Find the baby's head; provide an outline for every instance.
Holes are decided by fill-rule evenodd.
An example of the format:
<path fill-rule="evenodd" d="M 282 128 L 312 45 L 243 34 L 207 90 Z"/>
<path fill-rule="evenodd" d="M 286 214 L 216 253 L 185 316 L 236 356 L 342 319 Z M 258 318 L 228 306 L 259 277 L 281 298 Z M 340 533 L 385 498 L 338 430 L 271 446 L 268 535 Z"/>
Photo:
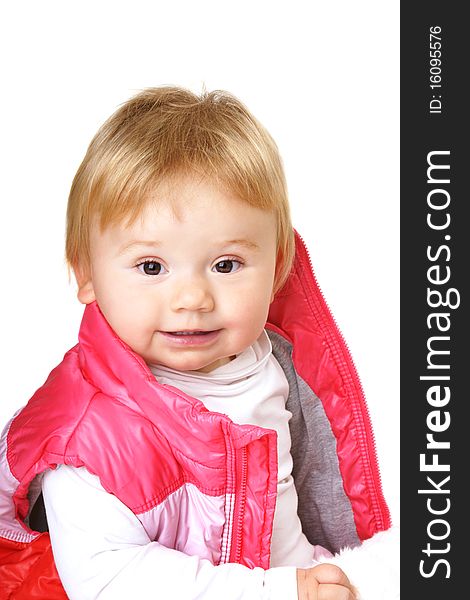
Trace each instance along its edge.
<path fill-rule="evenodd" d="M 270 135 L 236 98 L 224 92 L 205 93 L 200 97 L 184 89 L 165 87 L 145 90 L 127 102 L 103 125 L 94 138 L 72 184 L 67 214 L 67 259 L 77 278 L 79 300 L 87 304 L 96 300 L 105 317 L 118 335 L 150 364 L 158 363 L 180 370 L 209 371 L 225 363 L 254 342 L 262 331 L 274 293 L 282 287 L 291 269 L 294 243 L 282 163 L 276 146 Z"/>

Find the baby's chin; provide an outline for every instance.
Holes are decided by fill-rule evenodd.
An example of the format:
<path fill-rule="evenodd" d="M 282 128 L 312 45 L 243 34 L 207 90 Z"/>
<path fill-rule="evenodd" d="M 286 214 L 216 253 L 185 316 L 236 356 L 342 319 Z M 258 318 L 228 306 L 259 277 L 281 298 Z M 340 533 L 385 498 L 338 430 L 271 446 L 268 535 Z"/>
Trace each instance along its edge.
<path fill-rule="evenodd" d="M 225 357 L 218 359 L 215 361 L 201 368 L 195 369 L 193 369 L 194 371 L 204 373 L 209 373 L 214 370 L 226 364 L 227 364 L 235 358 L 235 354 L 234 356 Z"/>

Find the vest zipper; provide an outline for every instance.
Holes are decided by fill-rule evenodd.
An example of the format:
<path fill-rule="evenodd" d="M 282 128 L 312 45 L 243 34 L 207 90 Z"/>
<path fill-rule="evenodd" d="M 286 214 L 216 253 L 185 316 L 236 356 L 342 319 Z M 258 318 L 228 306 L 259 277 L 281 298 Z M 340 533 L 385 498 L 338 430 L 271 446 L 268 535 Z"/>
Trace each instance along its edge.
<path fill-rule="evenodd" d="M 314 271 L 309 251 L 302 237 L 295 232 L 302 244 L 304 252 L 299 254 L 302 263 L 305 256 L 309 269 L 310 278 L 305 278 L 312 293 L 322 306 L 322 311 L 316 311 L 315 315 L 321 322 L 322 330 L 326 333 L 329 343 L 346 371 L 341 375 L 347 374 L 356 393 L 351 395 L 353 405 L 354 421 L 358 427 L 359 434 L 358 439 L 361 450 L 361 456 L 368 458 L 367 468 L 368 484 L 372 491 L 373 511 L 379 530 L 388 528 L 391 524 L 390 513 L 383 495 L 381 478 L 376 449 L 375 437 L 372 428 L 370 415 L 362 385 L 349 348 L 336 322 L 321 290 Z M 325 315 L 326 318 L 320 319 L 320 314 Z"/>
<path fill-rule="evenodd" d="M 234 535 L 232 539 L 232 542 L 234 550 L 231 562 L 240 563 L 242 551 L 243 527 L 244 515 L 246 503 L 247 475 L 248 467 L 247 450 L 246 446 L 242 446 L 240 454 L 240 460 L 237 466 L 237 471 L 239 479 L 239 491 L 236 505 L 234 513 Z"/>

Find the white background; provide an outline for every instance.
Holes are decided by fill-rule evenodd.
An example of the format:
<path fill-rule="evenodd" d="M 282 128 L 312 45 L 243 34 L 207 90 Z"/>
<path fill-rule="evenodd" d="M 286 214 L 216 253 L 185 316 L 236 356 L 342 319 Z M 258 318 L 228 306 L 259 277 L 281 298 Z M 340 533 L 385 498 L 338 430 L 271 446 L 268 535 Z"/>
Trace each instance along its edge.
<path fill-rule="evenodd" d="M 3 67 L 0 102 L 1 128 L 1 368 L 0 427 L 23 405 L 76 340 L 82 308 L 75 298 L 75 284 L 69 282 L 63 258 L 64 222 L 67 197 L 72 178 L 96 129 L 120 104 L 143 87 L 177 83 L 198 92 L 202 89 L 226 89 L 238 96 L 272 133 L 283 156 L 295 225 L 307 243 L 322 291 L 349 345 L 363 384 L 374 426 L 385 495 L 396 523 L 399 519 L 399 271 L 399 162 L 398 1 L 355 0 L 278 2 L 262 0 L 153 2 L 144 0 L 110 1 L 18 0 L 0 8 L 0 45 Z"/>

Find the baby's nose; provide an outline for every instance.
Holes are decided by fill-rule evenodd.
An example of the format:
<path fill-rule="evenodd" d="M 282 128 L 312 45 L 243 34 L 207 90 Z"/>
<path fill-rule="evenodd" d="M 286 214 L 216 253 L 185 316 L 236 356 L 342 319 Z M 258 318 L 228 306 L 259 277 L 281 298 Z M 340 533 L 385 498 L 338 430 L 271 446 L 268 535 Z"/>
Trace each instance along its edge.
<path fill-rule="evenodd" d="M 172 298 L 172 309 L 176 311 L 185 310 L 210 312 L 214 307 L 214 300 L 207 283 L 201 278 L 195 279 L 188 279 L 184 281 L 176 288 Z"/>

